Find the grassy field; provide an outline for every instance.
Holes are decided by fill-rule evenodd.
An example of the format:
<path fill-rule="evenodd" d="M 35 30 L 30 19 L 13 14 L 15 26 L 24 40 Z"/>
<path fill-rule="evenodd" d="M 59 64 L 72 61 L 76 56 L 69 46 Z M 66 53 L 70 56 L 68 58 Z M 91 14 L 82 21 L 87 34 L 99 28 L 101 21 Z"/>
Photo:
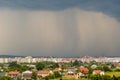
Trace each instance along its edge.
<path fill-rule="evenodd" d="M 106 72 L 105 75 L 108 75 L 112 77 L 114 74 L 116 77 L 120 76 L 120 72 Z"/>

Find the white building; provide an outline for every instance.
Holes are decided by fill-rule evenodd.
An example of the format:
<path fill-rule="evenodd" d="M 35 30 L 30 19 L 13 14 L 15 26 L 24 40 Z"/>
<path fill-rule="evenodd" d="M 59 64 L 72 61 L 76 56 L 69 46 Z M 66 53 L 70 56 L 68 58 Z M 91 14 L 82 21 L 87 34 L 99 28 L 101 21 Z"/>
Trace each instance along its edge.
<path fill-rule="evenodd" d="M 0 58 L 0 63 L 8 63 L 8 58 Z"/>

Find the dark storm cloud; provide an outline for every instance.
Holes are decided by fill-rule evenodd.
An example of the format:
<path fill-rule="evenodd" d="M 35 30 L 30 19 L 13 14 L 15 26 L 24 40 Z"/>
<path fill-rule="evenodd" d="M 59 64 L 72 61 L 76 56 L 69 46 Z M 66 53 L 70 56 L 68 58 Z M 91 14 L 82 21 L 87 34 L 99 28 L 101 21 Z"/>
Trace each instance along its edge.
<path fill-rule="evenodd" d="M 118 19 L 120 18 L 119 15 L 120 10 L 118 9 L 120 8 L 119 4 L 119 0 L 87 0 L 0 0 L 0 50 L 0 54 L 8 54 L 25 55 L 29 55 L 50 56 L 80 56 L 84 55 L 101 56 L 119 56 L 120 40 L 120 34 L 119 32 L 120 28 L 120 24 Z"/>
<path fill-rule="evenodd" d="M 66 0 L 59 0 L 61 1 L 57 0 L 33 0 L 35 1 L 31 0 L 1 0 L 0 2 L 0 6 L 3 7 L 15 8 L 22 9 L 27 9 L 38 10 L 42 9 L 40 10 L 56 10 L 68 8 L 76 6 L 79 2 L 83 2 L 84 1 L 74 0 L 70 0 L 72 1 Z"/>
<path fill-rule="evenodd" d="M 120 10 L 119 2 L 120 4 L 120 0 L 0 0 L 0 7 L 3 7 L 15 9 L 20 9 L 35 10 L 63 10 L 69 8 L 80 8 L 86 10 L 98 11 L 108 14 L 117 18 L 120 19 L 119 16 L 120 12 L 119 8 Z"/>

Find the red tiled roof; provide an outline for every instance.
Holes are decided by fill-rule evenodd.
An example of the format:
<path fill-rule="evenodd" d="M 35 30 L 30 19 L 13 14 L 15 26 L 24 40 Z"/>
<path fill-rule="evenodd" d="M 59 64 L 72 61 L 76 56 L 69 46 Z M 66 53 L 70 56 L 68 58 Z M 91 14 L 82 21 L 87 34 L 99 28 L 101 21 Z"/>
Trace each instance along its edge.
<path fill-rule="evenodd" d="M 17 71 L 12 71 L 7 73 L 9 74 L 7 75 L 17 75 L 21 73 Z"/>
<path fill-rule="evenodd" d="M 84 68 L 80 68 L 80 71 L 86 73 L 90 72 L 89 71 L 89 69 L 87 68 L 82 67 Z"/>
<path fill-rule="evenodd" d="M 49 70 L 40 70 L 39 69 L 38 74 L 48 74 L 52 72 Z"/>
<path fill-rule="evenodd" d="M 120 64 L 117 64 L 116 67 L 120 67 Z"/>
<path fill-rule="evenodd" d="M 99 74 L 104 71 L 98 70 L 94 70 L 93 72 L 97 74 Z"/>
<path fill-rule="evenodd" d="M 58 71 L 63 69 L 59 68 L 55 68 L 55 70 L 59 70 Z"/>
<path fill-rule="evenodd" d="M 24 75 L 23 73 L 23 77 L 31 77 L 33 75 L 29 73 L 25 73 Z"/>

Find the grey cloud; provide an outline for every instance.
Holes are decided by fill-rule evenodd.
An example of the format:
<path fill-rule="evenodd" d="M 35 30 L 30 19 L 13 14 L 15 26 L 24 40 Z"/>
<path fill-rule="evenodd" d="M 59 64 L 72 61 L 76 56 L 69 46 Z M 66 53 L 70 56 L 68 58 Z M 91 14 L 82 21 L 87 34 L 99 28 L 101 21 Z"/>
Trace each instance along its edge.
<path fill-rule="evenodd" d="M 68 9 L 60 11 L 44 11 L 18 10 L 10 10 L 8 9 L 0 10 L 0 40 L 0 54 L 6 54 L 27 55 L 31 55 L 36 56 L 34 55 L 45 56 L 73 56 L 79 56 L 86 55 L 103 56 L 119 56 L 120 40 L 120 35 L 119 31 L 120 27 L 120 23 L 114 18 L 100 12 L 89 11 L 85 11 L 80 9 L 72 8 L 74 9 Z"/>
<path fill-rule="evenodd" d="M 120 0 L 98 0 L 100 1 L 96 0 L 0 0 L 0 8 L 18 9 L 27 10 L 51 10 L 49 11 L 53 10 L 51 11 L 56 10 L 62 10 L 70 8 L 77 8 L 89 11 L 93 11 L 102 12 L 106 14 L 110 14 L 108 15 L 116 17 L 119 21 L 120 19 L 119 15 L 120 13 L 120 4 L 119 6 Z"/>

